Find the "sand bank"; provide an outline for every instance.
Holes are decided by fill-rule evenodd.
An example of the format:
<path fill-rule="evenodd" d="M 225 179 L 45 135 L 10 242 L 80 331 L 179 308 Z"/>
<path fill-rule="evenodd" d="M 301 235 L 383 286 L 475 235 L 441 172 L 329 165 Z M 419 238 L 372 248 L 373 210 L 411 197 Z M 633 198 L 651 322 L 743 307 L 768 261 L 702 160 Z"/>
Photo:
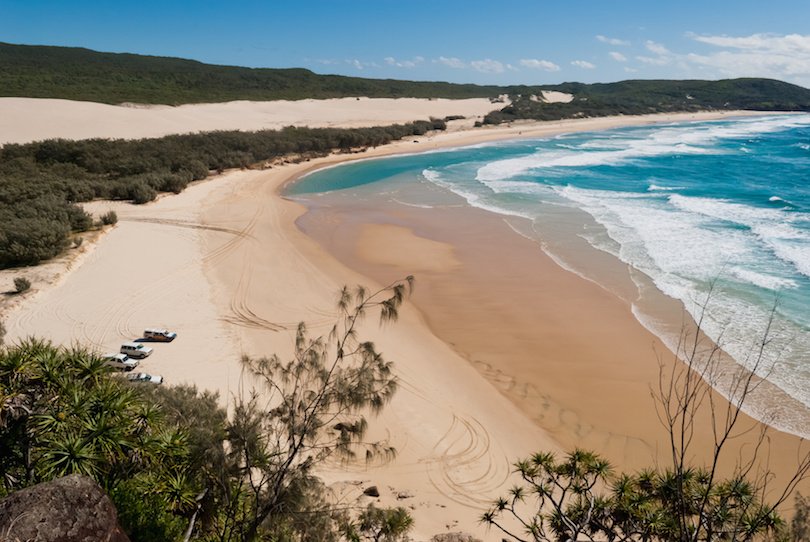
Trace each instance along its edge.
<path fill-rule="evenodd" d="M 412 507 L 418 540 L 446 530 L 467 530 L 487 539 L 501 539 L 478 526 L 476 519 L 488 502 L 506 488 L 510 462 L 527 453 L 581 442 L 633 464 L 649 451 L 653 427 L 647 385 L 651 376 L 649 359 L 655 339 L 637 323 L 627 307 L 593 284 L 561 269 L 491 215 L 474 216 L 462 211 L 440 222 L 416 215 L 399 224 L 370 221 L 350 233 L 334 237 L 345 241 L 336 258 L 296 227 L 304 208 L 278 196 L 283 184 L 311 169 L 347 160 L 513 137 L 527 137 L 632 124 L 711 117 L 693 114 L 569 121 L 440 134 L 397 143 L 359 155 L 331 157 L 262 171 L 233 172 L 192 186 L 183 193 L 143 206 L 104 202 L 89 205 L 95 213 L 115 208 L 121 221 L 53 287 L 41 286 L 6 316 L 11 340 L 35 333 L 65 344 L 77 341 L 109 351 L 150 325 L 174 328 L 181 336 L 173 343 L 160 346 L 143 364 L 144 370 L 163 374 L 169 384 L 186 382 L 230 396 L 250 385 L 241 376 L 239 356 L 290 352 L 296 322 L 307 321 L 314 333 L 326 332 L 334 320 L 335 291 L 344 284 L 374 284 L 416 272 L 416 305 L 406 305 L 399 324 L 380 330 L 369 324 L 363 331 L 395 365 L 403 386 L 391 406 L 372 424 L 375 436 L 388 439 L 400 451 L 397 460 L 384 466 L 336 465 L 324 475 L 352 499 L 371 483 L 380 487 L 383 503 Z M 514 265 L 514 282 L 499 282 L 492 276 L 505 255 L 521 254 L 527 259 Z M 470 245 L 446 226 L 455 221 L 469 226 L 478 246 L 490 246 L 486 254 L 470 254 Z M 519 274 L 537 266 L 542 270 L 543 288 L 528 293 L 520 281 L 532 279 Z M 787 436 L 780 459 L 792 459 Z M 532 317 L 537 324 L 531 330 L 519 325 Z M 541 374 L 534 364 L 540 356 L 545 361 Z M 382 250 L 389 243 L 396 243 L 401 251 Z M 396 492 L 412 493 L 413 497 L 397 500 Z M 525 349 L 538 349 L 530 359 Z M 505 300 L 492 303 L 501 292 Z"/>
<path fill-rule="evenodd" d="M 410 122 L 415 120 L 458 115 L 468 117 L 469 123 L 504 104 L 492 104 L 489 99 L 481 98 L 459 100 L 403 98 L 341 98 L 321 100 L 279 101 L 256 102 L 246 101 L 206 104 L 140 106 L 112 105 L 55 99 L 17 98 L 0 98 L 0 143 L 22 143 L 51 138 L 81 139 L 94 138 L 122 138 L 129 139 L 218 130 L 238 130 L 251 131 L 280 128 L 288 126 L 331 127 L 363 127 Z"/>

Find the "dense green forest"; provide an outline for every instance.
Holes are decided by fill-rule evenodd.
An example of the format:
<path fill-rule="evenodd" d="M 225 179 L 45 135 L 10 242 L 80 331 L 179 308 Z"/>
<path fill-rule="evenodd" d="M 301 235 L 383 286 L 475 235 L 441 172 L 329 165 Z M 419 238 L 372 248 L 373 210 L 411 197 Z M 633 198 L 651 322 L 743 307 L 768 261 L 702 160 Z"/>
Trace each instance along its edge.
<path fill-rule="evenodd" d="M 349 97 L 355 96 L 445 98 L 495 97 L 503 93 L 526 92 L 524 87 L 509 88 L 430 82 L 367 79 L 333 75 L 318 75 L 306 69 L 287 69 L 251 68 L 211 65 L 185 59 L 127 54 L 103 53 L 80 48 L 16 45 L 0 43 L 0 96 L 55 98 L 112 103 L 132 102 L 176 105 L 185 103 L 218 102 L 237 100 L 265 100 Z"/>
<path fill-rule="evenodd" d="M 573 95 L 574 99 L 568 103 L 546 103 L 532 99 L 528 94 L 516 97 L 513 103 L 499 111 L 494 111 L 485 117 L 484 124 L 496 124 L 521 119 L 544 120 L 615 115 L 632 115 L 669 112 L 682 112 L 714 110 L 810 111 L 810 90 L 784 82 L 766 79 L 743 78 L 739 79 L 714 81 L 694 80 L 632 80 L 603 84 L 567 83 L 543 87 L 548 90 L 555 90 Z"/>
<path fill-rule="evenodd" d="M 242 132 L 215 132 L 137 140 L 49 140 L 27 144 L 8 144 L 0 149 L 0 268 L 34 264 L 57 255 L 69 245 L 72 233 L 85 231 L 93 227 L 92 218 L 75 203 L 100 198 L 144 203 L 154 199 L 158 192 L 181 192 L 191 181 L 205 178 L 212 171 L 244 167 L 285 155 L 320 156 L 335 150 L 344 152 L 359 148 L 382 145 L 403 137 L 444 129 L 445 121 L 435 119 L 400 125 L 353 129 L 315 129 L 291 127 L 278 131 Z"/>

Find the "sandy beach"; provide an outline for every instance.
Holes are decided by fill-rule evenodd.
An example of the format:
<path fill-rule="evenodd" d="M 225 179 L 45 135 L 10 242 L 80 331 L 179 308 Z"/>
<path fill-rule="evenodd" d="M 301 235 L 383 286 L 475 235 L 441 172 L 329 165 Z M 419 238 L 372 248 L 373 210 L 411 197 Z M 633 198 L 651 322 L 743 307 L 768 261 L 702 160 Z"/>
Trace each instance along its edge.
<path fill-rule="evenodd" d="M 350 160 L 518 137 L 536 137 L 571 131 L 682 120 L 720 118 L 730 113 L 605 118 L 528 124 L 434 134 L 351 155 L 335 156 L 263 170 L 234 171 L 195 184 L 182 193 L 140 207 L 118 202 L 93 202 L 86 207 L 96 215 L 114 208 L 120 222 L 94 244 L 88 241 L 58 269 L 49 271 L 3 315 L 10 341 L 34 334 L 65 344 L 77 342 L 108 352 L 146 327 L 163 325 L 180 333 L 177 342 L 157 346 L 156 353 L 141 364 L 144 370 L 164 375 L 168 384 L 188 383 L 218 391 L 224 400 L 251 387 L 240 368 L 239 357 L 289 353 L 297 322 L 306 321 L 313 333 L 326 333 L 334 320 L 336 293 L 343 284 L 377 286 L 412 273 L 417 277 L 417 291 L 396 325 L 380 329 L 369 320 L 362 330 L 395 365 L 402 387 L 389 407 L 372 422 L 372 436 L 389 440 L 398 450 L 398 458 L 387 465 L 332 465 L 323 476 L 347 499 L 356 499 L 367 485 L 378 485 L 382 504 L 408 507 L 416 520 L 414 538 L 419 541 L 444 531 L 469 531 L 488 541 L 502 538 L 477 524 L 482 509 L 508 486 L 510 463 L 536 450 L 562 450 L 578 444 L 600 450 L 622 468 L 652 464 L 661 442 L 648 388 L 658 375 L 654 351 L 665 352 L 664 346 L 635 319 L 628 305 L 597 285 L 559 267 L 532 242 L 514 233 L 498 216 L 465 208 L 438 217 L 414 208 L 394 221 L 381 219 L 388 209 L 377 209 L 373 219 L 364 219 L 361 209 L 322 214 L 298 227 L 306 208 L 279 195 L 284 185 L 310 170 Z M 56 122 L 53 134 L 25 132 L 22 120 L 0 126 L 0 142 L 46 137 L 139 137 L 164 134 L 155 128 L 197 132 L 210 124 L 188 122 L 180 128 L 154 127 L 145 116 L 108 134 L 83 127 L 103 126 L 104 109 L 87 109 L 81 128 Z M 798 438 L 774 432 L 771 465 L 788 466 L 794 461 Z M 382 114 L 362 116 L 357 109 L 351 119 L 330 119 L 334 125 L 355 126 L 358 121 L 395 122 Z M 0 287 L 8 288 L 12 277 L 29 270 L 0 271 Z M 424 107 L 415 114 L 398 122 L 433 115 Z M 504 275 L 503 258 L 517 258 Z M 251 124 L 235 120 L 236 128 L 257 129 Z M 321 118 L 317 108 L 301 118 Z M 450 106 L 434 116 L 454 114 Z"/>

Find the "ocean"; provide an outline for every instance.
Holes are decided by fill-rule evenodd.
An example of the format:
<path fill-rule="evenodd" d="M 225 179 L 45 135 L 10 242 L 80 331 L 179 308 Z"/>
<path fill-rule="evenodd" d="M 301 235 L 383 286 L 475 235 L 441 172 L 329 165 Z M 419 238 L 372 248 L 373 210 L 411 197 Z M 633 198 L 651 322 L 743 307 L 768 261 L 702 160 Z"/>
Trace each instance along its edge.
<path fill-rule="evenodd" d="M 545 139 L 508 141 L 351 163 L 311 173 L 288 188 L 288 196 L 313 201 L 320 195 L 338 190 L 358 193 L 388 190 L 407 205 L 434 206 L 431 194 L 453 193 L 468 205 L 508 217 L 518 233 L 535 239 L 562 266 L 615 291 L 610 279 L 587 265 L 574 246 L 608 253 L 625 264 L 637 287 L 634 292 L 615 292 L 629 302 L 638 320 L 673 346 L 679 327 L 661 320 L 645 303 L 645 288 L 652 283 L 658 291 L 682 303 L 708 334 L 741 364 L 751 366 L 758 343 L 768 332 L 769 343 L 758 372 L 790 397 L 810 408 L 810 114 L 796 114 L 655 125 L 562 135 Z M 402 191 L 390 190 L 391 184 L 417 184 L 433 188 L 408 201 Z M 769 422 L 781 428 L 807 437 L 810 429 L 793 424 L 789 413 Z M 769 405 L 762 403 L 751 413 L 767 418 Z"/>

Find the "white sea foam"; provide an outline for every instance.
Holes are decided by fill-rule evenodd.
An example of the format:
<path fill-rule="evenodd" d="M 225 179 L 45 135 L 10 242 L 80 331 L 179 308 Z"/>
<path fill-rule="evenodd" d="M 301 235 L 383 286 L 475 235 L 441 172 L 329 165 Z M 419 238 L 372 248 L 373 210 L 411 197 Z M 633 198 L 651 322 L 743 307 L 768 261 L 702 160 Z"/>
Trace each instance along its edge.
<path fill-rule="evenodd" d="M 680 186 L 669 187 L 667 186 L 662 186 L 654 184 L 650 184 L 647 189 L 647 190 L 651 192 L 658 191 L 672 191 L 684 189 L 684 187 Z"/>
<path fill-rule="evenodd" d="M 476 180 L 487 181 L 507 179 L 545 168 L 572 167 L 586 167 L 608 165 L 617 165 L 635 158 L 658 156 L 670 154 L 705 154 L 712 151 L 681 144 L 670 146 L 659 145 L 641 140 L 628 142 L 629 147 L 622 150 L 616 150 L 596 152 L 569 151 L 565 150 L 543 151 L 527 156 L 496 161 L 487 164 L 479 169 L 476 176 Z"/>
<path fill-rule="evenodd" d="M 770 208 L 759 208 L 722 199 L 683 196 L 676 194 L 669 196 L 669 200 L 672 205 L 686 211 L 717 219 L 749 226 L 765 221 L 780 221 L 789 219 L 784 211 Z"/>
<path fill-rule="evenodd" d="M 429 181 L 461 197 L 471 206 L 495 213 L 508 216 L 513 216 L 530 219 L 535 218 L 532 214 L 513 209 L 503 205 L 499 205 L 491 200 L 492 191 L 484 185 L 480 184 L 473 187 L 463 186 L 459 183 L 449 181 L 443 177 L 440 173 L 430 169 L 426 169 L 422 171 L 423 177 Z"/>
<path fill-rule="evenodd" d="M 796 227 L 795 222 L 805 222 L 809 219 L 805 213 L 794 213 L 779 209 L 768 209 L 709 198 L 697 198 L 674 195 L 669 198 L 674 206 L 690 212 L 748 227 L 757 240 L 773 253 L 776 257 L 790 265 L 798 273 L 810 277 L 810 231 Z"/>
<path fill-rule="evenodd" d="M 773 202 L 782 202 L 786 201 L 782 198 L 778 196 L 773 196 L 769 197 L 768 201 Z"/>
<path fill-rule="evenodd" d="M 733 122 L 689 124 L 650 128 L 644 138 L 622 136 L 602 137 L 598 136 L 573 148 L 571 144 L 557 145 L 557 150 L 540 150 L 530 155 L 490 162 L 478 169 L 476 179 L 482 181 L 507 179 L 545 168 L 574 167 L 584 167 L 621 164 L 636 158 L 682 154 L 715 154 L 723 151 L 710 146 L 720 140 L 774 132 L 802 126 L 810 125 L 810 115 L 797 115 L 793 116 L 759 117 L 752 119 L 741 119 Z"/>

